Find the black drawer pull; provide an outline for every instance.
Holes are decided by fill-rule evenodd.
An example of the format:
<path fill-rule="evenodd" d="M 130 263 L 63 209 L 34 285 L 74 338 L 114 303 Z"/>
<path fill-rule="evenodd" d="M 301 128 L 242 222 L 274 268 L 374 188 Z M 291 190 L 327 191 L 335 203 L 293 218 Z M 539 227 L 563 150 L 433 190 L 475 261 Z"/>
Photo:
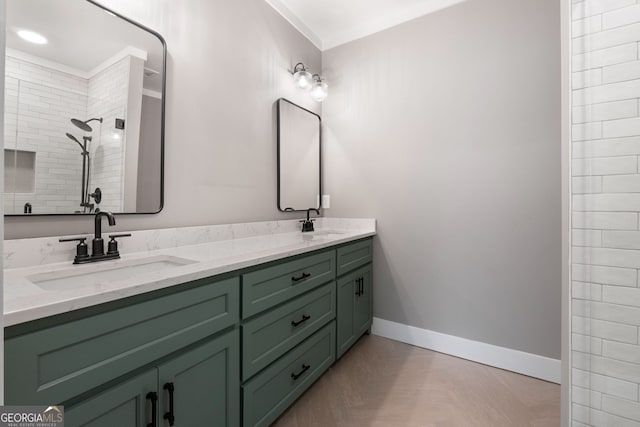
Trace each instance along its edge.
<path fill-rule="evenodd" d="M 300 372 L 296 374 L 297 373 L 291 373 L 291 378 L 294 380 L 296 380 L 306 372 L 310 367 L 310 365 L 303 364 Z"/>
<path fill-rule="evenodd" d="M 291 321 L 291 325 L 294 327 L 296 327 L 305 322 L 311 318 L 311 316 L 307 315 L 303 315 L 301 320 L 297 322 L 295 321 Z"/>
<path fill-rule="evenodd" d="M 152 422 L 148 424 L 147 423 L 147 427 L 157 427 L 157 402 L 158 398 L 156 392 L 148 392 L 146 396 L 146 399 L 151 401 L 152 407 Z"/>
<path fill-rule="evenodd" d="M 164 384 L 163 389 L 168 391 L 169 395 L 169 411 L 165 413 L 163 418 L 169 422 L 169 426 L 173 426 L 175 422 L 174 409 L 174 392 L 175 388 L 173 383 L 169 382 Z"/>
<path fill-rule="evenodd" d="M 297 282 L 310 277 L 312 275 L 309 273 L 302 273 L 302 275 L 298 277 L 296 277 L 292 276 L 291 278 L 292 282 Z"/>
<path fill-rule="evenodd" d="M 360 296 L 364 293 L 363 292 L 361 288 L 362 282 L 362 277 L 355 279 L 355 281 L 357 288 L 355 295 L 359 297 Z"/>

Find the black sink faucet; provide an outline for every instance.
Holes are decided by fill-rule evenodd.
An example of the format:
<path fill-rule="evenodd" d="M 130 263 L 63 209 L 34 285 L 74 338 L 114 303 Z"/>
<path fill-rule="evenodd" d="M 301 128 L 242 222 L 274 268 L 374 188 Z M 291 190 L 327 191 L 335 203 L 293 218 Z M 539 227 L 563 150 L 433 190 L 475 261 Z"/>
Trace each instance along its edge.
<path fill-rule="evenodd" d="M 110 240 L 108 244 L 108 250 L 106 255 L 104 251 L 104 241 L 102 237 L 101 221 L 103 216 L 107 216 L 109 226 L 116 226 L 115 216 L 111 212 L 105 211 L 100 211 L 95 214 L 95 235 L 92 241 L 92 253 L 90 257 L 88 254 L 88 248 L 85 242 L 86 237 L 62 238 L 58 240 L 61 242 L 78 241 L 79 242 L 76 248 L 76 255 L 74 260 L 74 264 L 81 264 L 116 259 L 120 258 L 116 238 L 132 236 L 130 233 L 109 235 Z"/>
<path fill-rule="evenodd" d="M 103 216 L 106 216 L 108 219 L 109 226 L 116 226 L 115 216 L 110 212 L 106 211 L 101 211 L 95 214 L 95 229 L 94 233 L 95 235 L 92 241 L 92 256 L 100 256 L 104 255 L 104 242 L 101 235 L 102 232 L 101 227 L 101 220 Z"/>
<path fill-rule="evenodd" d="M 315 211 L 319 216 L 320 212 L 319 209 L 314 208 L 310 208 L 306 210 L 307 214 L 306 220 L 301 220 L 302 224 L 302 232 L 312 232 L 314 231 L 314 227 L 313 223 L 314 219 L 310 219 L 310 212 Z"/>

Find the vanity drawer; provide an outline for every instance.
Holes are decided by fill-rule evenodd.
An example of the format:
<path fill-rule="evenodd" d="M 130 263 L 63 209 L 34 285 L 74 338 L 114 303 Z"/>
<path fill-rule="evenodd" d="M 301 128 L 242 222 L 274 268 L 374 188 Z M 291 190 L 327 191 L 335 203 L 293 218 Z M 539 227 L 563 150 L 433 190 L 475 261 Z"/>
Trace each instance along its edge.
<path fill-rule="evenodd" d="M 243 319 L 247 318 L 308 291 L 333 279 L 335 270 L 335 251 L 331 250 L 271 266 L 242 275 L 242 315 Z"/>
<path fill-rule="evenodd" d="M 336 286 L 334 281 L 300 297 L 276 309 L 255 318 L 242 325 L 243 362 L 242 379 L 247 379 L 291 349 L 329 321 L 335 318 L 336 308 Z"/>
<path fill-rule="evenodd" d="M 236 277 L 222 281 L 202 280 L 180 291 L 66 323 L 9 338 L 5 342 L 5 364 L 6 404 L 60 404 L 71 398 L 198 341 L 238 322 L 239 318 L 239 279 Z"/>
<path fill-rule="evenodd" d="M 243 390 L 243 412 L 244 426 L 268 426 L 311 385 L 320 377 L 333 362 L 335 357 L 335 322 L 331 322 L 244 385 Z"/>
<path fill-rule="evenodd" d="M 356 268 L 371 262 L 372 260 L 372 239 L 363 240 L 343 246 L 337 249 L 337 275 L 339 276 L 348 272 Z"/>

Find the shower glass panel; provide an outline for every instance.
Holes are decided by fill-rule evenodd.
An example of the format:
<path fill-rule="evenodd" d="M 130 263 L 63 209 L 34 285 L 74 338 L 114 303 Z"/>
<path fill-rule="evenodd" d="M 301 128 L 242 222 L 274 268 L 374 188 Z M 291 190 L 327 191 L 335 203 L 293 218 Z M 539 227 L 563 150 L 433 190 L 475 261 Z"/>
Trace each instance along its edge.
<path fill-rule="evenodd" d="M 639 57 L 640 27 L 640 5 L 634 0 L 573 0 L 572 6 L 572 180 L 571 191 L 572 195 L 571 380 L 571 412 L 572 426 L 640 426 L 640 289 L 638 285 L 638 270 L 640 266 L 640 108 L 640 62 Z"/>

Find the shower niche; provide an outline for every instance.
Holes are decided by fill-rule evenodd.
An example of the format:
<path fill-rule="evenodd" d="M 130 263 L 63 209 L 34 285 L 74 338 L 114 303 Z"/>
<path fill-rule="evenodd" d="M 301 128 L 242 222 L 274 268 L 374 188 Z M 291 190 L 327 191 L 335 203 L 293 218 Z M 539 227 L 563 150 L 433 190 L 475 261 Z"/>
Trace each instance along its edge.
<path fill-rule="evenodd" d="M 52 2 L 37 0 L 9 1 L 6 8 L 5 106 L 4 150 L 5 154 L 5 180 L 4 193 L 5 215 L 91 214 L 103 210 L 119 213 L 157 213 L 163 206 L 164 99 L 166 60 L 166 47 L 161 35 L 89 0 L 64 0 Z"/>

